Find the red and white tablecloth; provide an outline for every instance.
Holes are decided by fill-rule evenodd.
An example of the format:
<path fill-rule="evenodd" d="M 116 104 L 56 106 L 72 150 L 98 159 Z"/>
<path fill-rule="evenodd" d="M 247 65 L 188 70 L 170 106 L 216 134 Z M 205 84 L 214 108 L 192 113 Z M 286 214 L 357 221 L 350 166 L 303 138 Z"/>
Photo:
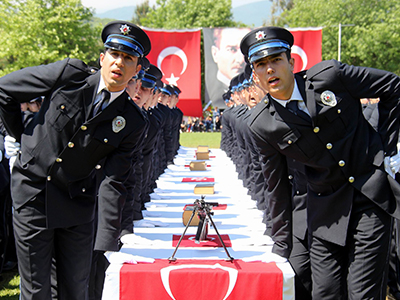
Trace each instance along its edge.
<path fill-rule="evenodd" d="M 263 263 L 259 262 L 247 263 L 237 259 L 232 262 L 220 260 L 181 260 L 171 263 L 166 260 L 157 260 L 152 264 L 123 265 L 120 270 L 120 284 L 119 299 L 123 300 L 142 299 L 154 299 L 199 300 L 203 299 L 212 300 L 228 299 L 229 300 L 282 299 L 283 287 L 283 273 L 274 263 Z"/>

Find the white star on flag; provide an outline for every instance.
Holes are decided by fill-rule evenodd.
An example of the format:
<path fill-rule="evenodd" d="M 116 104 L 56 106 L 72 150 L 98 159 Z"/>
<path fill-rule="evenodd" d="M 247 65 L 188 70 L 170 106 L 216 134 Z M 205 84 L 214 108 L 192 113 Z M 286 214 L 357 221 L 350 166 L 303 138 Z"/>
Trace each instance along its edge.
<path fill-rule="evenodd" d="M 177 81 L 181 78 L 179 77 L 175 77 L 173 73 L 172 72 L 170 78 L 166 78 L 166 79 L 170 85 L 173 85 L 178 86 Z"/>

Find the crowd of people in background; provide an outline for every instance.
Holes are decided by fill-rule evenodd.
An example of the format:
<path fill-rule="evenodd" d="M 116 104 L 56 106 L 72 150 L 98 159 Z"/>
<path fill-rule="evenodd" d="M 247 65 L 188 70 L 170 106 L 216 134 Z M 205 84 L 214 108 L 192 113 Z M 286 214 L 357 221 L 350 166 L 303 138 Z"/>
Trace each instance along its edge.
<path fill-rule="evenodd" d="M 222 126 L 221 122 L 223 115 L 223 111 L 220 111 L 216 106 L 212 112 L 205 117 L 185 117 L 182 121 L 181 128 L 181 132 L 220 132 Z"/>

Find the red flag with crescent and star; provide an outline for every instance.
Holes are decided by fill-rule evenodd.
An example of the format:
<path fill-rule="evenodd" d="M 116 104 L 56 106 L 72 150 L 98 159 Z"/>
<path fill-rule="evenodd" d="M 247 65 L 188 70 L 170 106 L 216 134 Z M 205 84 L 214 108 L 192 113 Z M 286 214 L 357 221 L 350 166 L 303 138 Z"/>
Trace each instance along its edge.
<path fill-rule="evenodd" d="M 322 27 L 317 28 L 298 28 L 288 29 L 294 37 L 294 44 L 292 47 L 291 52 L 292 56 L 295 60 L 294 73 L 308 69 L 321 61 L 322 57 Z"/>
<path fill-rule="evenodd" d="M 182 91 L 179 97 L 179 101 L 177 105 L 182 111 L 185 116 L 202 117 L 201 88 L 200 41 L 201 29 L 191 30 L 175 30 L 173 31 L 144 28 L 151 41 L 151 50 L 147 57 L 150 62 L 161 70 L 163 74 L 162 81 L 167 84 L 171 84 L 176 86 Z"/>

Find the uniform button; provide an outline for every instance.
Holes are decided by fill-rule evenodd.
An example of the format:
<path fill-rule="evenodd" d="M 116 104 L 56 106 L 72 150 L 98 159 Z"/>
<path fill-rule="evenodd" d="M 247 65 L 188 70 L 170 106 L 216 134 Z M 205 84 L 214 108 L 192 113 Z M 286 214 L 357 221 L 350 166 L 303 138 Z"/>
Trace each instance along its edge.
<path fill-rule="evenodd" d="M 345 165 L 345 161 L 341 160 L 339 162 L 339 166 L 342 167 Z"/>
<path fill-rule="evenodd" d="M 47 176 L 47 181 L 51 181 L 51 176 Z"/>
<path fill-rule="evenodd" d="M 329 142 L 326 146 L 326 147 L 328 150 L 332 149 L 333 145 L 330 143 Z"/>
<path fill-rule="evenodd" d="M 341 113 L 341 109 L 338 109 L 337 112 L 339 115 Z"/>
<path fill-rule="evenodd" d="M 83 194 L 86 190 L 85 188 L 82 188 L 82 189 Z"/>
<path fill-rule="evenodd" d="M 352 183 L 355 181 L 355 178 L 351 176 L 350 178 L 349 176 L 349 182 Z"/>
<path fill-rule="evenodd" d="M 101 169 L 101 164 L 100 166 L 99 164 L 94 167 L 97 169 Z"/>
<path fill-rule="evenodd" d="M 298 191 L 296 191 L 296 194 L 299 195 L 301 193 Z"/>
<path fill-rule="evenodd" d="M 303 78 L 306 79 L 307 77 L 307 75 L 303 75 Z"/>
<path fill-rule="evenodd" d="M 145 140 L 147 137 L 147 133 L 145 136 Z"/>
<path fill-rule="evenodd" d="M 290 175 L 288 177 L 290 180 L 294 178 L 292 177 L 294 176 Z"/>
<path fill-rule="evenodd" d="M 65 109 L 65 105 L 61 105 L 60 107 L 63 111 Z"/>
<path fill-rule="evenodd" d="M 132 100 L 131 97 L 128 97 L 128 100 Z"/>
<path fill-rule="evenodd" d="M 56 158 L 56 162 L 61 163 L 62 161 L 62 159 L 60 158 Z"/>
<path fill-rule="evenodd" d="M 108 139 L 106 138 L 102 141 L 104 141 L 104 143 L 108 143 Z"/>
<path fill-rule="evenodd" d="M 292 144 L 292 140 L 288 140 L 288 144 Z"/>
<path fill-rule="evenodd" d="M 74 147 L 74 143 L 73 142 L 69 142 L 68 145 L 69 148 L 73 148 Z"/>
<path fill-rule="evenodd" d="M 268 104 L 268 100 L 264 100 L 264 103 L 267 104 Z"/>
<path fill-rule="evenodd" d="M 320 129 L 319 127 L 314 127 L 313 131 L 315 132 L 313 133 L 317 133 L 321 130 Z"/>
<path fill-rule="evenodd" d="M 89 71 L 92 73 L 95 73 L 96 71 L 97 70 L 93 68 Z"/>
<path fill-rule="evenodd" d="M 81 126 L 81 130 L 86 131 L 87 130 L 87 126 L 83 125 Z"/>

